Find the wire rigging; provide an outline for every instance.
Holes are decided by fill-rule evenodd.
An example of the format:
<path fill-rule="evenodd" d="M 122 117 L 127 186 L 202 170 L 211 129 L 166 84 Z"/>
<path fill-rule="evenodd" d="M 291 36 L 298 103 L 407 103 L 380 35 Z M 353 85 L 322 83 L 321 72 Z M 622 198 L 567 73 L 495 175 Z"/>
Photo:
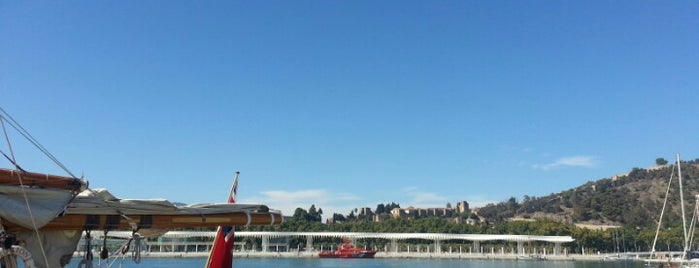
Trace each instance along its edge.
<path fill-rule="evenodd" d="M 21 173 L 18 177 L 21 191 L 26 205 L 27 211 L 30 217 L 34 233 L 35 233 L 37 238 L 40 238 L 40 234 L 30 205 L 28 196 L 27 196 L 23 181 Z M 5 126 L 5 120 L 0 114 L 0 124 L 2 127 L 10 152 L 10 157 L 9 157 L 3 153 L 3 155 L 7 158 L 18 167 L 11 144 L 9 140 L 9 136 L 7 133 Z M 47 254 L 46 254 L 42 239 L 38 239 L 38 243 L 44 260 L 47 265 L 48 263 Z"/>
<path fill-rule="evenodd" d="M 663 205 L 657 227 L 656 231 L 651 250 L 652 250 L 651 254 L 652 256 L 655 252 L 656 242 L 657 242 L 658 236 L 662 222 L 663 217 L 667 203 L 672 182 L 675 172 L 675 170 L 673 166 L 671 173 L 668 183 L 668 184 Z"/>
<path fill-rule="evenodd" d="M 57 165 L 73 178 L 78 178 L 64 165 L 52 154 L 36 139 L 25 129 L 10 115 L 0 106 L 0 118 L 4 118 L 8 125 L 12 127 L 26 139 L 44 154 Z"/>

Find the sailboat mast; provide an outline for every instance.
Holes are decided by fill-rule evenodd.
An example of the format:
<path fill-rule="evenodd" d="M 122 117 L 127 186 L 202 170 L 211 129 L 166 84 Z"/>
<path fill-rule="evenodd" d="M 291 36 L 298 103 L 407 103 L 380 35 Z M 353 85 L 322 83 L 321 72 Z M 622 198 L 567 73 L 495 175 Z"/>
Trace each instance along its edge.
<path fill-rule="evenodd" d="M 676 158 L 678 170 L 678 176 L 680 195 L 681 209 L 683 226 L 684 238 L 684 251 L 685 253 L 688 249 L 688 236 L 686 224 L 685 209 L 683 196 L 682 179 L 680 160 L 680 156 L 681 155 L 677 154 Z"/>
<path fill-rule="evenodd" d="M 656 245 L 662 222 L 665 210 L 667 206 L 667 202 L 669 197 L 669 192 L 671 188 L 675 170 L 674 171 L 674 167 L 671 171 L 670 177 L 668 182 L 665 196 L 660 216 L 658 220 L 657 228 L 653 242 L 652 247 L 651 258 L 655 253 Z"/>

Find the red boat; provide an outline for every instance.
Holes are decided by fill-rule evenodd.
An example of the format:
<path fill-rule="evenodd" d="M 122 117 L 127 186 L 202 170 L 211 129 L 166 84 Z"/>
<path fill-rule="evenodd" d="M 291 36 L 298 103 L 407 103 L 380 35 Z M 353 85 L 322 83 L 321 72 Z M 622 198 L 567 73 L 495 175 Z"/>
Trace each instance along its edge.
<path fill-rule="evenodd" d="M 357 248 L 350 242 L 346 239 L 344 239 L 343 243 L 337 250 L 333 251 L 322 251 L 318 254 L 320 258 L 373 258 L 377 251 L 373 250 L 369 250 Z"/>

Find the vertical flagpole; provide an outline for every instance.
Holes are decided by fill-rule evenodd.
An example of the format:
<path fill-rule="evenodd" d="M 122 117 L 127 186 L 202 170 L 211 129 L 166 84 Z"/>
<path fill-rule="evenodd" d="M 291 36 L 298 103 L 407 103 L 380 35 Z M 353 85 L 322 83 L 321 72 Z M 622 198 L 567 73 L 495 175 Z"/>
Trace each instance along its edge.
<path fill-rule="evenodd" d="M 239 171 L 236 171 L 236 173 L 233 184 L 230 190 L 228 198 L 228 203 L 232 204 L 236 203 L 236 197 L 237 193 L 238 181 L 240 173 Z M 229 238 L 232 239 L 233 237 L 234 231 L 233 227 L 228 233 L 226 236 L 226 240 L 227 242 Z M 232 245 L 232 240 L 231 243 Z"/>
<path fill-rule="evenodd" d="M 236 176 L 235 174 L 234 182 L 230 190 L 228 200 L 229 203 L 235 203 L 235 199 L 237 194 L 237 191 L 238 181 L 240 173 L 239 171 L 236 171 Z"/>
<path fill-rule="evenodd" d="M 234 228 L 231 226 L 219 226 L 217 229 L 216 236 L 213 243 L 205 268 L 232 268 L 233 257 L 232 252 L 234 245 Z M 236 202 L 237 188 L 240 172 L 236 170 L 236 175 L 232 186 L 230 190 L 227 202 L 232 204 Z"/>

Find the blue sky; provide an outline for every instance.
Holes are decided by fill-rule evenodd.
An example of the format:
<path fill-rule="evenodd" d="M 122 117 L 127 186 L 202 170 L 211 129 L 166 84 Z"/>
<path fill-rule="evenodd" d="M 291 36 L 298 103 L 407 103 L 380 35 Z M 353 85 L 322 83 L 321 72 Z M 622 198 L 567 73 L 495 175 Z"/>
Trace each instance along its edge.
<path fill-rule="evenodd" d="M 326 218 L 334 212 L 346 214 L 354 207 L 374 207 L 379 203 L 395 202 L 403 206 L 442 206 L 464 200 L 476 206 L 515 197 L 547 195 L 636 168 L 653 166 L 657 157 L 672 159 L 677 152 L 685 159 L 699 159 L 697 118 L 699 114 L 699 1 L 204 1 L 31 1 L 0 4 L 0 104 L 75 174 L 86 176 L 92 188 L 107 188 L 121 198 L 161 198 L 188 203 L 224 202 L 235 171 L 240 169 L 239 202 L 264 203 L 291 215 L 296 207 L 308 208 L 312 203 L 324 210 Z M 25 170 L 65 174 L 15 134 L 9 133 L 15 155 Z"/>

